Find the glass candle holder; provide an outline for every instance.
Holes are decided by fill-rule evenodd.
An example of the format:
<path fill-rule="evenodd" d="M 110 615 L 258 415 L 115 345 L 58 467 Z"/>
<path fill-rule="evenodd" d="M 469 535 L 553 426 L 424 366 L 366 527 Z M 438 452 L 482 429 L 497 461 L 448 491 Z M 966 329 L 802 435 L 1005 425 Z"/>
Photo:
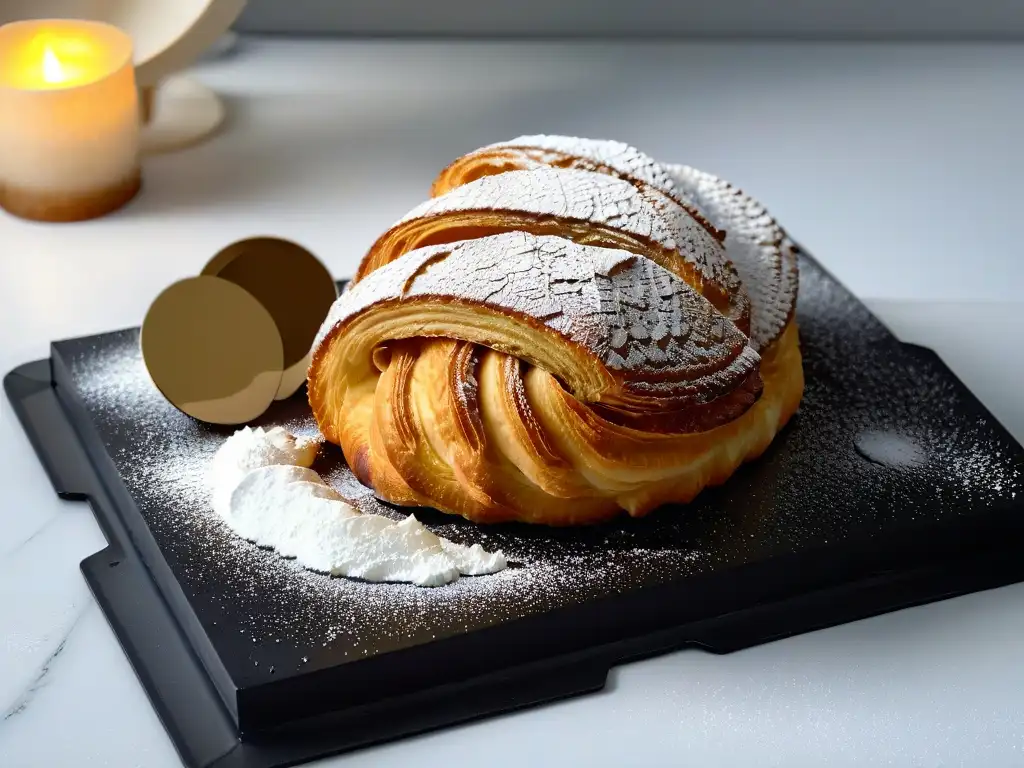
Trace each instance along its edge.
<path fill-rule="evenodd" d="M 134 197 L 141 187 L 139 102 L 132 59 L 132 39 L 118 28 L 99 22 L 75 20 L 36 20 L 15 22 L 0 27 L 0 207 L 22 218 L 45 221 L 76 221 L 97 217 L 118 209 Z"/>

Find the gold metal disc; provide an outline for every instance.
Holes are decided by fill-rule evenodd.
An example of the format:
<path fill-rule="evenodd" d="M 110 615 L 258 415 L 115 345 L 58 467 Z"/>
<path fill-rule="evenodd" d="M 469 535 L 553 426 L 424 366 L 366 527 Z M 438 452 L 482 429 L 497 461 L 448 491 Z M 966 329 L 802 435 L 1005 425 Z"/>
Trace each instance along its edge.
<path fill-rule="evenodd" d="M 185 413 L 204 422 L 229 425 L 243 424 L 262 415 L 272 402 L 281 382 L 284 358 L 282 341 L 273 318 L 260 302 L 244 289 L 227 280 L 209 276 L 200 276 L 176 282 L 163 291 L 151 305 L 142 325 L 140 343 L 145 364 L 155 385 L 172 404 Z"/>
<path fill-rule="evenodd" d="M 305 381 L 311 348 L 316 335 L 337 296 L 337 287 L 327 268 L 306 249 L 290 241 L 271 237 L 254 237 L 229 245 L 212 258 L 203 270 L 202 275 L 214 275 L 244 288 L 266 308 L 275 321 L 283 343 L 284 371 L 275 399 L 284 399 L 295 393 Z"/>

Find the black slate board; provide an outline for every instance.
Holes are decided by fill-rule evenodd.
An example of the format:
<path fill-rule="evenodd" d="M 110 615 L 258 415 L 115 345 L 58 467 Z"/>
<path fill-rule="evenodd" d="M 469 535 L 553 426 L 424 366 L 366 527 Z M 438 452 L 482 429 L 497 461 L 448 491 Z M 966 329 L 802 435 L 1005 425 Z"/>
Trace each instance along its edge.
<path fill-rule="evenodd" d="M 141 365 L 137 329 L 54 343 L 50 359 L 24 365 L 5 377 L 5 389 L 59 495 L 89 500 L 111 545 L 82 562 L 82 570 L 187 766 L 274 767 L 601 687 L 610 666 L 687 645 L 722 652 L 894 609 L 1024 579 L 1024 451 L 931 351 L 901 343 L 809 256 L 804 255 L 798 309 L 808 388 L 800 411 L 765 456 L 686 508 L 664 508 L 646 518 L 569 531 L 510 525 L 483 528 L 424 509 L 415 513 L 440 535 L 504 550 L 515 567 L 433 590 L 326 578 L 231 537 L 206 507 L 201 470 L 229 429 L 204 428 L 175 411 L 154 391 Z M 301 433 L 314 430 L 302 394 L 275 406 L 259 423 L 284 424 Z M 326 449 L 315 468 L 335 483 L 346 479 L 337 449 Z"/>

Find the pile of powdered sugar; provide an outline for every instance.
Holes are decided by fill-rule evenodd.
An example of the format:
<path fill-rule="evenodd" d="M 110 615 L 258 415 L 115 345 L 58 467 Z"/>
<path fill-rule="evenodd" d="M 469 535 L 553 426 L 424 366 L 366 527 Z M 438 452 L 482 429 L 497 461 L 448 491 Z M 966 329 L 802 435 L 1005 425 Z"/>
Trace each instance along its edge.
<path fill-rule="evenodd" d="M 441 586 L 457 580 L 462 575 L 485 575 L 502 570 L 508 565 L 503 552 L 487 553 L 478 543 L 468 547 L 436 536 L 412 515 L 398 522 L 382 515 L 361 513 L 310 468 L 317 455 L 318 443 L 313 439 L 294 436 L 278 425 L 269 429 L 243 427 L 224 442 L 212 460 L 209 471 L 213 508 L 235 533 L 315 571 L 377 582 L 408 582 L 421 586 Z"/>

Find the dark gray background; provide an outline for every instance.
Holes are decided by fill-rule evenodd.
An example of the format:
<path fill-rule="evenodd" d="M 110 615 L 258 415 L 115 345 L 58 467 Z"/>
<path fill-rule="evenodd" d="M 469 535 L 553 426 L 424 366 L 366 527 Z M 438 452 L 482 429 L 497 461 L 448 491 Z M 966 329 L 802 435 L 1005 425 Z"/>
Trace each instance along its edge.
<path fill-rule="evenodd" d="M 249 32 L 305 34 L 488 36 L 648 36 L 852 39 L 1024 39 L 1024 0 L 499 0 L 269 0 L 251 0 L 235 28 Z"/>

